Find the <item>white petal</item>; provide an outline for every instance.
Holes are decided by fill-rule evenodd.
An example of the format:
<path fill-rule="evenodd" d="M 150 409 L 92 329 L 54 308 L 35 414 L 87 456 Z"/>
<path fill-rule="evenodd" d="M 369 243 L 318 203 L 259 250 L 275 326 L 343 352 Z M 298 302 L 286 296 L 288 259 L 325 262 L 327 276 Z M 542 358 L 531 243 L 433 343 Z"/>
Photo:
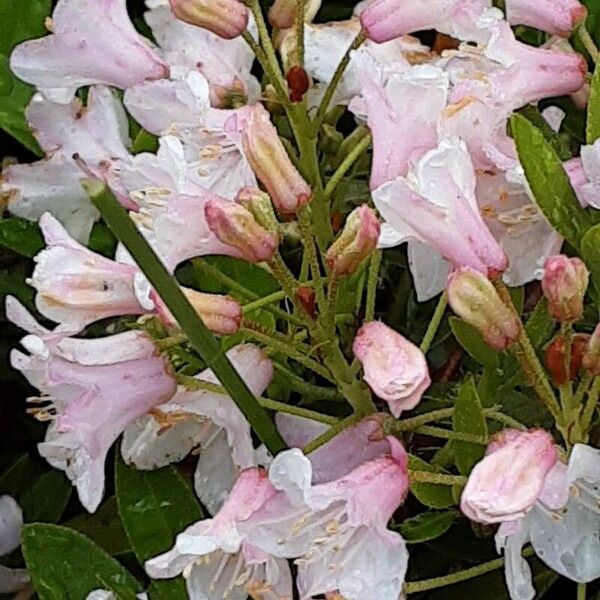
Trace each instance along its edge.
<path fill-rule="evenodd" d="M 23 516 L 22 511 L 18 504 L 11 496 L 4 495 L 0 497 L 0 555 L 8 554 L 19 547 L 21 540 L 21 532 L 23 525 Z"/>
<path fill-rule="evenodd" d="M 522 557 L 522 548 L 528 541 L 527 519 L 517 523 L 507 523 L 500 526 L 495 538 L 498 552 L 504 550 L 505 562 L 505 578 L 511 600 L 532 600 L 535 596 L 535 591 L 533 587 L 531 570 L 525 558 Z"/>

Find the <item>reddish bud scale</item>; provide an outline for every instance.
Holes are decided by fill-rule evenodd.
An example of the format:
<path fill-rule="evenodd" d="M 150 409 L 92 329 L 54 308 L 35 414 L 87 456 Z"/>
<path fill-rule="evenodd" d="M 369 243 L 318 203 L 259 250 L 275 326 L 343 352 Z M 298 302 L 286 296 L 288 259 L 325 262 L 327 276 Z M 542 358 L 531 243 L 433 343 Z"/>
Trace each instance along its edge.
<path fill-rule="evenodd" d="M 587 348 L 589 335 L 579 334 L 573 337 L 571 349 L 570 368 L 569 376 L 567 376 L 565 361 L 565 342 L 563 336 L 557 336 L 550 344 L 547 349 L 545 359 L 545 366 L 553 381 L 557 385 L 564 385 L 570 380 L 575 379 L 582 366 L 583 358 Z"/>
<path fill-rule="evenodd" d="M 312 288 L 304 287 L 300 287 L 296 292 L 296 298 L 297 300 L 305 310 L 309 316 L 313 319 L 317 319 L 316 296 L 314 291 Z"/>
<path fill-rule="evenodd" d="M 288 70 L 286 77 L 291 102 L 298 102 L 302 101 L 304 94 L 308 91 L 310 84 L 308 76 L 304 68 L 298 65 L 295 65 Z"/>

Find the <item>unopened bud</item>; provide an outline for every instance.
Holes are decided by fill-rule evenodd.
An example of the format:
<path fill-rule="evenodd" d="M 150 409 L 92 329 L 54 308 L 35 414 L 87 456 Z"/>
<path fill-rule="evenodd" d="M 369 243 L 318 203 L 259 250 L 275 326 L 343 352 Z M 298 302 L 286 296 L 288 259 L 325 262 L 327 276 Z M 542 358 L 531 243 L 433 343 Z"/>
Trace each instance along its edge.
<path fill-rule="evenodd" d="M 237 249 L 245 260 L 254 263 L 271 260 L 278 244 L 277 237 L 265 229 L 257 222 L 252 213 L 240 204 L 220 199 L 211 199 L 205 205 L 204 209 L 206 221 L 209 228 L 221 242 Z"/>
<path fill-rule="evenodd" d="M 589 335 L 579 334 L 573 337 L 570 352 L 570 367 L 568 376 L 566 369 L 566 347 L 564 337 L 559 335 L 552 340 L 547 349 L 545 359 L 545 366 L 551 377 L 553 382 L 557 385 L 564 385 L 569 381 L 574 380 L 579 372 L 582 366 L 584 354 L 588 345 Z"/>
<path fill-rule="evenodd" d="M 244 117 L 242 141 L 244 152 L 248 161 L 256 175 L 265 187 L 278 211 L 282 214 L 288 216 L 296 214 L 299 209 L 310 201 L 312 193 L 309 186 L 292 163 L 265 108 L 258 103 L 247 108 Z"/>
<path fill-rule="evenodd" d="M 287 29 L 292 27 L 295 22 L 298 5 L 297 0 L 275 0 L 268 14 L 269 21 L 272 26 L 281 29 Z"/>
<path fill-rule="evenodd" d="M 598 324 L 590 338 L 582 361 L 582 365 L 585 370 L 595 376 L 600 376 L 600 324 Z"/>
<path fill-rule="evenodd" d="M 248 25 L 249 17 L 248 9 L 239 0 L 169 0 L 172 10 L 176 17 L 188 23 L 208 30 L 220 37 L 226 39 L 232 39 L 237 37 L 245 31 Z"/>
<path fill-rule="evenodd" d="M 447 287 L 449 303 L 453 310 L 460 318 L 479 331 L 488 345 L 499 351 L 504 350 L 514 343 L 518 339 L 521 328 L 521 324 L 515 313 L 503 302 L 493 285 L 485 275 L 471 268 L 465 267 L 452 273 L 448 281 Z"/>
<path fill-rule="evenodd" d="M 228 296 L 202 293 L 188 288 L 182 287 L 181 289 L 186 297 L 202 320 L 204 324 L 211 332 L 222 335 L 232 335 L 238 331 L 242 320 L 242 309 L 240 304 Z M 150 297 L 156 308 L 157 313 L 164 323 L 171 327 L 177 325 L 175 318 L 156 292 L 152 290 Z"/>
<path fill-rule="evenodd" d="M 293 65 L 288 71 L 286 75 L 286 80 L 288 85 L 290 101 L 294 102 L 301 102 L 310 85 L 308 75 L 304 68 L 298 65 Z"/>
<path fill-rule="evenodd" d="M 561 323 L 572 323 L 582 319 L 584 307 L 583 303 L 589 280 L 589 272 L 583 262 L 578 258 L 569 258 L 563 255 L 548 257 L 544 264 L 544 275 L 542 281 L 542 287 L 544 295 L 547 299 L 550 312 L 553 318 Z"/>
<path fill-rule="evenodd" d="M 375 250 L 380 233 L 380 223 L 374 211 L 366 205 L 362 205 L 354 210 L 347 218 L 345 227 L 340 235 L 331 246 L 328 251 L 326 257 L 327 262 L 332 271 L 338 275 L 348 275 L 354 272 L 363 260 Z"/>
<path fill-rule="evenodd" d="M 251 213 L 259 224 L 271 234 L 278 235 L 279 224 L 275 214 L 271 200 L 269 195 L 257 188 L 248 186 L 241 189 L 236 196 L 235 201 Z"/>

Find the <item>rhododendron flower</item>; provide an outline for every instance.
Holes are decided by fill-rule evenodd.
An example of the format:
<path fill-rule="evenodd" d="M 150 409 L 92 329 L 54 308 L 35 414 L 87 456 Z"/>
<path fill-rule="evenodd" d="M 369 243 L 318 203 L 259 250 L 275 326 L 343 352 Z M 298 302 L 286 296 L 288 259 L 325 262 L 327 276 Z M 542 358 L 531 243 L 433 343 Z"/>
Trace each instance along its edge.
<path fill-rule="evenodd" d="M 549 33 L 565 37 L 569 37 L 576 25 L 584 20 L 587 15 L 587 8 L 576 0 L 540 0 L 532 3 L 527 0 L 506 0 L 506 7 L 507 19 L 512 26 L 521 24 L 540 29 Z"/>
<path fill-rule="evenodd" d="M 600 139 L 592 145 L 585 145 L 581 147 L 581 151 L 580 158 L 573 159 L 563 164 L 570 179 L 573 188 L 582 207 L 589 207 L 600 209 Z"/>
<path fill-rule="evenodd" d="M 239 526 L 241 532 L 259 548 L 273 556 L 297 557 L 298 573 L 297 583 L 301 600 L 320 594 L 337 591 L 348 600 L 397 600 L 401 592 L 407 565 L 408 555 L 402 536 L 387 529 L 387 523 L 408 492 L 407 454 L 396 438 L 388 438 L 391 453 L 365 462 L 344 476 L 327 483 L 312 485 L 312 464 L 297 448 L 279 454 L 270 466 L 269 477 L 278 493 L 257 512 Z"/>
<path fill-rule="evenodd" d="M 476 465 L 470 475 L 461 497 L 461 509 L 466 516 L 475 521 L 485 523 L 494 523 L 514 521 L 526 515 L 536 502 L 542 490 L 546 476 L 556 463 L 558 456 L 558 452 L 551 435 L 543 430 L 533 430 L 525 432 L 506 428 L 492 440 L 487 449 L 485 458 Z"/>
<path fill-rule="evenodd" d="M 68 103 L 80 86 L 101 83 L 125 89 L 146 80 L 160 79 L 168 75 L 167 66 L 150 46 L 148 42 L 137 33 L 127 14 L 125 0 L 59 0 L 53 14 L 51 35 L 22 43 L 15 48 L 10 59 L 10 67 L 16 75 L 25 81 L 34 85 L 48 98 L 56 102 Z"/>
<path fill-rule="evenodd" d="M 398 418 L 402 411 L 413 409 L 420 401 L 423 394 L 431 382 L 425 357 L 418 347 L 392 329 L 380 322 L 372 321 L 363 325 L 358 332 L 353 344 L 353 353 L 363 366 L 365 380 L 377 395 L 388 402 L 393 415 Z"/>
<path fill-rule="evenodd" d="M 225 394 L 199 390 L 189 390 L 181 386 L 168 403 L 162 405 L 150 415 L 143 416 L 125 430 L 121 449 L 124 460 L 139 469 L 150 470 L 181 460 L 197 446 L 201 449 L 195 477 L 196 492 L 211 514 L 215 514 L 224 501 L 240 470 L 256 466 L 256 455 L 253 448 L 249 424 L 233 400 Z M 250 344 L 242 344 L 226 352 L 228 357 L 253 394 L 260 396 L 272 380 L 273 372 L 272 363 L 258 347 Z M 219 383 L 212 370 L 206 369 L 195 376 L 196 380 L 215 384 Z"/>
<path fill-rule="evenodd" d="M 21 533 L 23 525 L 23 516 L 21 508 L 11 496 L 3 495 L 0 498 L 0 556 L 10 553 L 19 547 L 21 540 Z M 18 592 L 22 589 L 29 583 L 30 579 L 26 569 L 15 569 L 0 565 L 0 594 L 10 594 Z"/>
<path fill-rule="evenodd" d="M 96 339 L 69 339 L 59 333 L 44 331 L 21 306 L 9 299 L 7 310 L 8 318 L 31 333 L 20 342 L 31 353 L 27 355 L 15 349 L 11 354 L 11 364 L 44 394 L 40 400 L 49 402 L 50 406 L 37 411 L 42 419 L 52 419 L 44 442 L 38 445 L 39 452 L 54 467 L 63 470 L 77 488 L 80 500 L 88 511 L 94 512 L 102 500 L 104 488 L 104 463 L 109 449 L 123 431 L 134 421 L 174 395 L 177 386 L 164 359 L 158 355 L 155 345 L 142 331 L 132 331 Z"/>
<path fill-rule="evenodd" d="M 507 266 L 506 256 L 486 226 L 479 212 L 475 196 L 476 177 L 465 144 L 457 138 L 442 141 L 437 148 L 426 153 L 418 163 L 413 174 L 409 173 L 408 178 L 398 177 L 375 189 L 372 194 L 374 203 L 390 227 L 380 242 L 381 246 L 397 245 L 409 239 L 427 243 L 457 267 L 469 266 L 485 274 L 496 275 L 505 271 Z"/>
<path fill-rule="evenodd" d="M 241 472 L 228 498 L 214 518 L 197 522 L 178 535 L 173 549 L 146 562 L 145 569 L 152 578 L 169 578 L 183 573 L 187 581 L 188 592 L 191 598 L 205 598 L 209 600 L 220 600 L 224 598 L 244 598 L 248 595 L 258 599 L 273 600 L 292 597 L 292 585 L 290 572 L 286 561 L 269 556 L 255 548 L 250 540 L 240 532 L 239 525 L 266 504 L 276 493 L 264 470 L 255 468 Z"/>
<path fill-rule="evenodd" d="M 108 317 L 141 314 L 148 312 L 139 302 L 135 289 L 135 279 L 138 269 L 133 266 L 113 261 L 91 251 L 74 241 L 60 224 L 48 212 L 40 218 L 40 226 L 48 247 L 35 256 L 36 266 L 29 282 L 36 290 L 36 308 L 45 316 L 61 324 L 64 329 L 73 332 L 79 331 L 89 324 Z"/>

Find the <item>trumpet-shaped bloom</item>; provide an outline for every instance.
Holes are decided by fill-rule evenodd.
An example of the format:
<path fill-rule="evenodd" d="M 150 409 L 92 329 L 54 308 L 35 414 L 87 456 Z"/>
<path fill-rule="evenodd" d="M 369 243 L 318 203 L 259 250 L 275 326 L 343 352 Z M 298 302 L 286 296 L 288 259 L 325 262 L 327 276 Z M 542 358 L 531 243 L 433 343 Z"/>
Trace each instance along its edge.
<path fill-rule="evenodd" d="M 354 354 L 363 366 L 365 380 L 377 395 L 388 402 L 393 415 L 398 418 L 403 411 L 412 409 L 420 402 L 422 395 L 431 383 L 427 364 L 423 353 L 411 342 L 381 322 L 372 321 L 364 324 L 358 332 L 353 344 Z"/>
<path fill-rule="evenodd" d="M 584 20 L 587 15 L 587 8 L 577 0 L 544 0 L 537 2 L 529 2 L 525 0 L 507 0 L 506 7 L 507 19 L 512 26 L 521 24 L 536 28 L 558 36 L 569 37 L 576 25 Z"/>
<path fill-rule="evenodd" d="M 476 177 L 464 142 L 455 138 L 442 141 L 437 148 L 424 155 L 408 178 L 399 177 L 382 185 L 373 191 L 373 199 L 376 206 L 393 231 L 395 245 L 408 240 L 420 241 L 433 247 L 456 267 L 468 266 L 488 275 L 498 275 L 507 269 L 506 256 L 486 226 L 479 211 L 475 196 Z"/>
<path fill-rule="evenodd" d="M 401 592 L 407 565 L 408 555 L 402 536 L 387 529 L 387 522 L 406 496 L 408 488 L 407 455 L 400 443 L 394 438 L 388 438 L 391 452 L 363 463 L 346 475 L 327 483 L 312 485 L 312 467 L 309 459 L 296 449 L 283 452 L 276 457 L 269 470 L 269 477 L 273 485 L 279 492 L 257 512 L 240 525 L 240 529 L 257 547 L 270 554 L 282 557 L 297 557 L 299 594 L 302 600 L 321 594 L 338 591 L 346 600 L 397 600 Z"/>
<path fill-rule="evenodd" d="M 176 384 L 163 358 L 158 355 L 155 345 L 142 331 L 131 331 L 97 339 L 70 339 L 59 333 L 45 331 L 15 300 L 8 300 L 7 315 L 16 324 L 25 328 L 30 334 L 20 341 L 29 354 L 14 349 L 11 354 L 11 365 L 25 376 L 31 384 L 43 393 L 41 400 L 51 405 L 36 411 L 41 419 L 50 419 L 51 423 L 44 442 L 38 445 L 39 452 L 54 467 L 63 470 L 77 488 L 80 500 L 88 511 L 94 512 L 102 500 L 104 488 L 104 465 L 107 453 L 120 434 L 134 421 L 173 396 L 176 390 Z"/>
<path fill-rule="evenodd" d="M 178 535 L 173 549 L 146 562 L 145 569 L 152 578 L 170 578 L 182 573 L 186 579 L 189 597 L 196 600 L 222 600 L 227 598 L 242 600 L 248 596 L 273 600 L 292 597 L 292 583 L 287 561 L 274 558 L 258 550 L 239 530 L 239 524 L 250 517 L 270 500 L 276 492 L 269 480 L 265 471 L 259 468 L 251 468 L 240 473 L 226 501 L 214 518 L 197 522 Z"/>
<path fill-rule="evenodd" d="M 133 266 L 113 261 L 97 254 L 80 245 L 71 238 L 66 231 L 51 215 L 46 213 L 40 218 L 40 225 L 48 247 L 35 256 L 36 266 L 29 282 L 36 290 L 36 308 L 46 317 L 60 323 L 64 330 L 79 331 L 89 324 L 107 317 L 142 314 L 148 311 L 142 307 L 136 295 L 134 282 L 138 269 Z"/>
<path fill-rule="evenodd" d="M 21 539 L 21 532 L 23 525 L 23 516 L 21 508 L 11 496 L 5 495 L 0 496 L 0 556 L 7 554 L 19 547 Z M 0 593 L 5 594 L 9 594 L 16 593 L 28 584 L 30 579 L 26 569 L 15 569 L 0 565 Z"/>
<path fill-rule="evenodd" d="M 14 73 L 23 80 L 34 85 L 48 98 L 56 102 L 68 103 L 80 86 L 101 83 L 125 89 L 146 80 L 160 79 L 168 75 L 167 66 L 151 47 L 149 43 L 136 32 L 127 13 L 125 0 L 59 0 L 53 14 L 51 35 L 35 40 L 25 42 L 16 47 L 10 58 L 10 66 Z"/>

